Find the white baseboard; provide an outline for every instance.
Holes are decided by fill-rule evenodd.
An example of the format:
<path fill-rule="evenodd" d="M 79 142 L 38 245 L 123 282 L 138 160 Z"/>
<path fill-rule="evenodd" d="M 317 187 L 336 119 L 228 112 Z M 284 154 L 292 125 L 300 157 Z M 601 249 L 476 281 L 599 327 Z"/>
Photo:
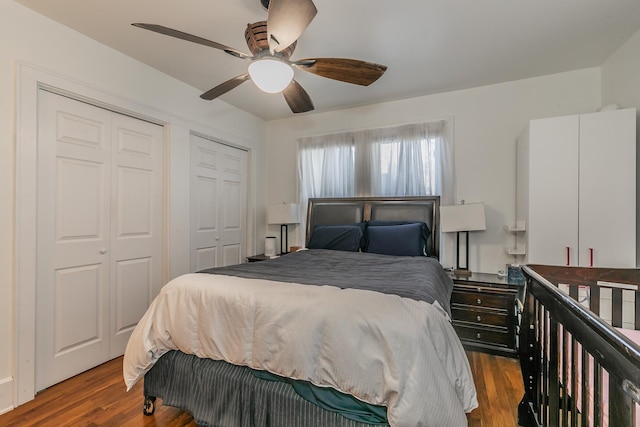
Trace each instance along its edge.
<path fill-rule="evenodd" d="M 8 412 L 14 409 L 13 402 L 13 377 L 8 377 L 6 378 L 0 379 L 0 414 Z"/>

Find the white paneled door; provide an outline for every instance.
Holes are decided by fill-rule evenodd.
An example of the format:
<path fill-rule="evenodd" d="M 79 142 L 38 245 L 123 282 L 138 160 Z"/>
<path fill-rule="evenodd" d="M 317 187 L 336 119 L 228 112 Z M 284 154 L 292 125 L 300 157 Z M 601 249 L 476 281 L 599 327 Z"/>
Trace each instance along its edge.
<path fill-rule="evenodd" d="M 45 91 L 40 91 L 38 112 L 37 257 L 36 390 L 40 390 L 123 354 L 128 337 L 161 286 L 163 171 L 163 130 L 160 126 Z"/>
<path fill-rule="evenodd" d="M 238 264 L 244 261 L 246 240 L 247 170 L 247 152 L 193 134 L 191 138 L 190 221 L 190 271 L 197 271 L 213 267 Z"/>

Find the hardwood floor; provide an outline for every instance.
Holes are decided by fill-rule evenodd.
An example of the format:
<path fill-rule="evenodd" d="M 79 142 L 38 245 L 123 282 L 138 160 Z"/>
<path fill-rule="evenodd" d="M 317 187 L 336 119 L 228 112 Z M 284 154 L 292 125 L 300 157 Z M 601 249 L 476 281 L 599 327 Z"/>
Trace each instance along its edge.
<path fill-rule="evenodd" d="M 475 352 L 467 352 L 474 379 L 476 385 L 479 407 L 469 414 L 469 427 L 510 427 L 517 426 L 517 407 L 524 394 L 524 387 L 521 374 L 519 360 Z"/>
<path fill-rule="evenodd" d="M 164 427 L 197 426 L 189 414 L 171 407 L 164 406 L 158 401 L 155 415 L 148 417 L 142 414 L 143 395 L 141 381 L 127 394 L 122 378 L 122 358 L 118 358 L 38 393 L 34 400 L 0 416 L 0 426 L 7 427 L 53 426 L 57 427 L 70 426 L 80 426 L 91 427 L 98 426 L 141 427 L 145 426 Z M 524 393 L 518 360 L 472 352 L 468 352 L 469 359 L 474 376 L 478 395 L 479 407 L 469 415 L 469 427 L 511 427 L 517 425 L 517 406 Z"/>

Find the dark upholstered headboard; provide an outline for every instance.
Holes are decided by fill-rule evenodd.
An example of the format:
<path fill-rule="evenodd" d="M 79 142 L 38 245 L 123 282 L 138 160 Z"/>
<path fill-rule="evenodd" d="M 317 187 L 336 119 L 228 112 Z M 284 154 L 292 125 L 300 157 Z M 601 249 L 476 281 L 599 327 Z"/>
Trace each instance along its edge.
<path fill-rule="evenodd" d="M 439 216 L 440 196 L 425 196 L 423 197 L 360 197 L 338 198 L 310 198 L 308 204 L 307 217 L 306 242 L 308 242 L 312 231 L 316 225 L 329 224 L 349 224 L 372 220 L 412 220 L 425 222 L 431 230 L 431 234 L 427 243 L 427 253 L 432 256 L 439 257 Z"/>

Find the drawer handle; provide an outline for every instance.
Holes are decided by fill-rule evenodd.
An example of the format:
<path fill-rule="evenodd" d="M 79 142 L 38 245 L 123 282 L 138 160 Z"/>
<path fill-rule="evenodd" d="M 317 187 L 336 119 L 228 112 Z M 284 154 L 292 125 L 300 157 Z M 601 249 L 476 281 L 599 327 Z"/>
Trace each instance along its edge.
<path fill-rule="evenodd" d="M 482 301 L 479 297 L 477 300 L 477 304 L 482 304 Z"/>
<path fill-rule="evenodd" d="M 481 333 L 477 333 L 477 335 L 476 335 L 479 340 L 481 337 Z"/>
<path fill-rule="evenodd" d="M 481 316 L 478 315 L 477 317 L 477 321 L 480 322 L 481 320 Z"/>

